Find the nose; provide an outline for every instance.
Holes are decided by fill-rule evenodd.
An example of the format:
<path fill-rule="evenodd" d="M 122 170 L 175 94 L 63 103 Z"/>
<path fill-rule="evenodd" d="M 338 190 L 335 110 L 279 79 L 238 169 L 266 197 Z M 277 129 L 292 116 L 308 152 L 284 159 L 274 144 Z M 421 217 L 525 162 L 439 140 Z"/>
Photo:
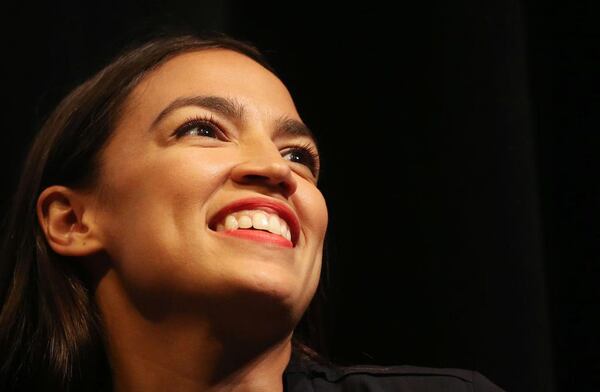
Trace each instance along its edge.
<path fill-rule="evenodd" d="M 294 177 L 291 168 L 279 154 L 262 154 L 257 157 L 250 159 L 238 164 L 232 169 L 231 176 L 232 180 L 240 184 L 247 185 L 251 185 L 269 188 L 269 190 L 277 192 L 287 198 L 294 194 L 297 188 L 297 181 Z"/>

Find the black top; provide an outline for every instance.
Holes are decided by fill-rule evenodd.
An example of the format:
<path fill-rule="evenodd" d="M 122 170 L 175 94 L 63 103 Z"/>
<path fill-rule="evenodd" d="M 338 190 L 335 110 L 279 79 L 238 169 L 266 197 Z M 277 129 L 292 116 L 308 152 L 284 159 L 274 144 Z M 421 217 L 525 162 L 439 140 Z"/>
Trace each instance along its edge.
<path fill-rule="evenodd" d="M 408 366 L 386 366 L 358 365 L 352 366 L 324 365 L 294 353 L 284 373 L 284 392 L 385 392 L 389 391 L 404 392 L 500 392 L 504 391 L 478 372 L 459 369 L 431 368 Z"/>

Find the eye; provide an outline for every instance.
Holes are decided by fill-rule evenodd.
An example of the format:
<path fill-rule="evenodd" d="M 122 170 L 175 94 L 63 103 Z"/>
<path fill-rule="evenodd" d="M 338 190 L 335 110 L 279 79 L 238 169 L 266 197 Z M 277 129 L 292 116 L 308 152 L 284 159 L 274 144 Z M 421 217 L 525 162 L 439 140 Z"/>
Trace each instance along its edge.
<path fill-rule="evenodd" d="M 302 164 L 306 166 L 310 169 L 312 174 L 317 178 L 320 167 L 320 161 L 318 151 L 317 153 L 316 148 L 309 143 L 302 145 L 297 145 L 291 146 L 282 153 L 282 157 L 286 158 L 292 162 Z"/>
<path fill-rule="evenodd" d="M 198 136 L 226 140 L 224 134 L 216 120 L 211 116 L 206 117 L 194 117 L 189 119 L 183 124 L 175 130 L 174 134 L 177 139 L 187 135 Z"/>

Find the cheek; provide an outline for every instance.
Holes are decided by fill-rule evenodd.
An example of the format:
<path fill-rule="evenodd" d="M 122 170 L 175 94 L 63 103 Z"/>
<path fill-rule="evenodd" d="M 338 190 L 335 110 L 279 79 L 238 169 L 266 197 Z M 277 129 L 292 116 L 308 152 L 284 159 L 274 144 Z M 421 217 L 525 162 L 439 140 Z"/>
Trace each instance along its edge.
<path fill-rule="evenodd" d="M 296 195 L 300 199 L 297 205 L 299 216 L 305 224 L 305 228 L 308 235 L 313 236 L 312 240 L 316 240 L 317 242 L 322 244 L 328 224 L 328 212 L 326 202 L 324 196 L 318 188 L 312 184 L 307 182 L 304 184 L 299 185 Z"/>
<path fill-rule="evenodd" d="M 108 167 L 103 177 L 108 180 L 112 201 L 117 213 L 139 209 L 140 204 L 146 204 L 144 208 L 151 208 L 156 205 L 165 208 L 182 207 L 206 203 L 210 197 L 226 179 L 231 166 L 235 158 L 222 149 L 196 148 L 189 146 L 174 147 L 169 151 L 164 151 L 157 153 L 147 153 L 145 157 L 131 157 L 125 160 L 125 164 L 112 167 Z"/>
<path fill-rule="evenodd" d="M 303 228 L 306 238 L 308 248 L 305 257 L 308 258 L 299 264 L 306 269 L 301 275 L 304 279 L 302 286 L 305 288 L 303 292 L 304 297 L 303 301 L 307 307 L 314 294 L 318 286 L 322 264 L 324 239 L 328 223 L 328 213 L 325 200 L 319 189 L 312 184 L 307 182 L 299 184 L 298 190 L 295 196 L 297 199 L 295 204 L 300 218 L 303 223 Z"/>
<path fill-rule="evenodd" d="M 201 260 L 209 260 L 210 248 L 205 245 L 203 235 L 198 235 L 205 224 L 206 208 L 213 194 L 219 190 L 226 179 L 234 158 L 217 149 L 177 148 L 154 155 L 148 153 L 145 159 L 134 158 L 117 169 L 106 173 L 110 187 L 109 194 L 111 203 L 101 208 L 101 227 L 103 232 L 105 249 L 114 267 L 115 277 L 132 301 L 142 308 L 147 303 L 154 303 L 164 298 L 188 298 L 192 295 L 203 295 L 204 291 L 213 290 L 220 272 Z"/>
<path fill-rule="evenodd" d="M 159 255 L 166 260 L 167 255 L 171 255 L 196 232 L 199 226 L 203 224 L 204 212 L 208 201 L 226 179 L 233 158 L 224 152 L 216 149 L 201 149 L 187 146 L 166 151 L 142 160 L 133 158 L 116 170 L 107 169 L 103 176 L 109 180 L 110 205 L 101 207 L 102 227 L 106 239 L 107 250 L 111 256 L 122 262 L 136 263 L 137 259 Z"/>

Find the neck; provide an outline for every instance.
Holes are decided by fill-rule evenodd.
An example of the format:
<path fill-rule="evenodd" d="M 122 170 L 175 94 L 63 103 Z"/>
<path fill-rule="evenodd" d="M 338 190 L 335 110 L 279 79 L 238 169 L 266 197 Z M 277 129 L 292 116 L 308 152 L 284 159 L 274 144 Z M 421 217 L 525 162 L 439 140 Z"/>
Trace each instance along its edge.
<path fill-rule="evenodd" d="M 135 349 L 129 350 L 123 347 L 112 356 L 113 370 L 113 383 L 115 392 L 135 391 L 157 391 L 174 390 L 179 391 L 242 392 L 265 391 L 283 392 L 283 372 L 289 361 L 291 353 L 291 344 L 289 339 L 270 346 L 254 350 L 248 347 L 230 349 L 221 345 L 221 342 L 206 340 L 201 343 L 197 342 L 192 345 L 189 338 L 168 337 L 169 345 L 165 340 L 159 343 L 147 344 L 152 339 L 146 339 L 142 336 L 136 337 L 146 342 L 144 350 L 138 345 Z M 154 333 L 151 338 L 157 341 Z"/>
<path fill-rule="evenodd" d="M 106 302 L 102 299 L 98 304 L 102 313 L 107 340 L 107 349 L 113 377 L 113 391 L 118 392 L 141 391 L 146 392 L 172 390 L 179 391 L 242 392 L 265 391 L 283 392 L 283 373 L 290 359 L 292 349 L 291 342 L 292 330 L 281 330 L 259 335 L 231 329 L 226 333 L 222 333 L 224 324 L 215 325 L 213 319 L 189 314 L 179 317 L 148 319 L 125 301 L 114 301 L 114 297 Z M 112 293 L 118 292 L 113 286 Z"/>

